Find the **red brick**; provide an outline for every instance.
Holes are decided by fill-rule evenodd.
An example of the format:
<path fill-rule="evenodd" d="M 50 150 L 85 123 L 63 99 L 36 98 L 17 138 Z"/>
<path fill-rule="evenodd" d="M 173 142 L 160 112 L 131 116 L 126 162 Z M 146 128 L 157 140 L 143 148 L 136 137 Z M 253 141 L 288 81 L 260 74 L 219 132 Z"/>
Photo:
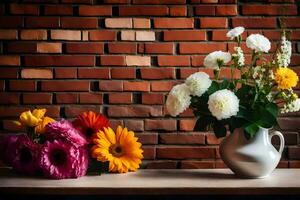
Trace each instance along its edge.
<path fill-rule="evenodd" d="M 18 73 L 19 69 L 17 68 L 10 68 L 12 67 L 5 68 L 1 67 L 0 70 L 0 78 L 7 79 L 17 79 L 18 77 Z M 0 90 L 4 89 L 3 88 L 3 87 L 1 88 L 0 86 Z"/>
<path fill-rule="evenodd" d="M 96 68 L 98 69 L 93 68 L 83 69 L 79 68 L 78 71 L 78 78 L 85 78 L 102 79 L 109 79 L 110 75 L 109 73 L 109 69 L 107 68 L 100 68 L 102 69 Z"/>
<path fill-rule="evenodd" d="M 145 130 L 158 130 L 173 131 L 177 130 L 176 120 L 166 119 L 145 119 Z"/>
<path fill-rule="evenodd" d="M 200 21 L 200 27 L 203 28 L 227 28 L 228 26 L 228 22 L 227 18 L 211 18 L 208 17 L 199 19 Z"/>
<path fill-rule="evenodd" d="M 197 53 L 202 54 L 206 54 L 211 52 L 220 50 L 221 51 L 225 51 L 227 50 L 227 46 L 226 43 L 180 43 L 179 50 L 180 54 L 195 54 Z"/>
<path fill-rule="evenodd" d="M 71 5 L 46 5 L 44 9 L 45 16 L 46 15 L 72 15 L 73 13 L 73 9 Z"/>
<path fill-rule="evenodd" d="M 112 104 L 131 104 L 133 102 L 132 93 L 110 93 L 109 96 L 109 103 Z"/>
<path fill-rule="evenodd" d="M 81 31 L 71 30 L 51 30 L 51 39 L 56 40 L 81 40 Z"/>
<path fill-rule="evenodd" d="M 106 56 L 101 56 L 100 59 L 101 65 L 117 66 L 124 66 L 126 65 L 125 61 L 125 57 L 123 56 L 114 56 L 108 55 Z"/>
<path fill-rule="evenodd" d="M 51 104 L 52 102 L 52 94 L 46 93 L 24 93 L 23 96 L 23 103 L 26 104 Z"/>
<path fill-rule="evenodd" d="M 203 62 L 205 57 L 204 55 L 199 55 L 201 56 L 192 56 L 192 66 L 203 66 Z"/>
<path fill-rule="evenodd" d="M 298 28 L 300 27 L 299 18 L 300 17 L 284 17 L 286 18 L 282 18 L 282 22 L 283 22 L 286 28 Z"/>
<path fill-rule="evenodd" d="M 214 161 L 181 161 L 181 169 L 208 169 L 215 168 L 215 165 Z"/>
<path fill-rule="evenodd" d="M 112 80 L 107 81 L 101 80 L 103 81 L 99 81 L 99 85 L 100 91 L 123 91 L 123 82 L 121 81 L 110 81 Z"/>
<path fill-rule="evenodd" d="M 164 81 L 153 81 L 155 82 L 151 82 L 151 91 L 156 92 L 163 92 L 167 91 L 167 92 L 171 90 L 171 89 L 174 85 L 178 84 L 178 82 Z"/>
<path fill-rule="evenodd" d="M 128 53 L 128 54 L 132 53 L 136 53 L 137 49 L 136 45 L 135 43 L 131 43 L 125 42 L 127 43 L 109 43 L 108 45 L 108 49 L 109 53 Z"/>
<path fill-rule="evenodd" d="M 39 9 L 38 5 L 22 4 L 10 4 L 10 12 L 11 14 L 28 15 L 38 15 L 39 13 Z"/>
<path fill-rule="evenodd" d="M 147 104 L 151 105 L 158 104 L 164 104 L 164 98 L 165 98 L 163 94 L 157 93 L 143 93 L 142 96 L 142 104 Z"/>
<path fill-rule="evenodd" d="M 174 79 L 175 77 L 175 69 L 173 68 L 145 68 L 141 69 L 141 75 L 142 79 L 146 80 L 157 79 Z"/>
<path fill-rule="evenodd" d="M 78 102 L 78 96 L 77 94 L 67 93 L 56 93 L 56 102 L 59 104 L 71 104 L 75 103 L 74 104 Z"/>
<path fill-rule="evenodd" d="M 103 98 L 102 94 L 96 93 L 80 93 L 79 96 L 79 103 L 82 104 L 103 104 Z"/>
<path fill-rule="evenodd" d="M 65 17 L 61 18 L 61 27 L 64 28 L 77 28 L 84 29 L 97 28 L 98 26 L 98 19 L 96 18 L 89 18 L 69 17 Z"/>
<path fill-rule="evenodd" d="M 66 117 L 71 118 L 77 117 L 78 115 L 84 113 L 82 112 L 91 111 L 98 113 L 99 113 L 100 109 L 98 106 L 87 105 L 85 106 L 81 105 L 79 106 L 69 105 L 71 106 L 66 106 L 65 109 L 65 113 Z"/>
<path fill-rule="evenodd" d="M 289 161 L 289 168 L 300 168 L 300 161 Z"/>
<path fill-rule="evenodd" d="M 209 133 L 211 134 L 207 134 L 206 137 L 206 144 L 211 145 L 219 145 L 224 138 L 218 138 L 213 134 L 215 133 Z"/>
<path fill-rule="evenodd" d="M 37 43 L 37 52 L 40 53 L 61 53 L 62 51 L 62 45 L 61 43 L 45 42 L 39 42 L 41 43 Z"/>
<path fill-rule="evenodd" d="M 186 2 L 186 0 L 162 0 L 164 1 L 160 0 L 133 0 L 133 4 L 185 4 Z"/>
<path fill-rule="evenodd" d="M 145 53 L 152 54 L 173 54 L 174 48 L 173 43 L 145 43 L 147 44 L 143 44 L 143 48 L 145 52 Z"/>
<path fill-rule="evenodd" d="M 18 36 L 17 30 L 14 30 L 10 29 L 6 30 L 2 29 L 4 30 L 0 30 L 0 39 L 3 40 L 15 40 L 19 37 Z"/>
<path fill-rule="evenodd" d="M 155 147 L 146 146 L 142 146 L 144 159 L 153 160 L 155 159 Z"/>
<path fill-rule="evenodd" d="M 25 65 L 28 66 L 94 66 L 95 64 L 95 57 L 93 56 L 82 56 L 74 55 L 72 56 L 25 56 Z"/>
<path fill-rule="evenodd" d="M 124 106 L 118 105 L 116 106 L 112 106 L 108 107 L 108 116 L 111 117 L 153 117 L 162 116 L 162 110 L 160 107 L 144 106 L 135 105 L 133 106 Z"/>
<path fill-rule="evenodd" d="M 112 41 L 116 40 L 116 32 L 114 31 L 106 31 L 96 30 L 92 30 L 94 31 L 89 31 L 89 40 L 96 41 Z"/>
<path fill-rule="evenodd" d="M 23 17 L 19 16 L 1 16 L 0 19 L 0 28 L 18 28 L 23 27 Z"/>
<path fill-rule="evenodd" d="M 21 32 L 20 36 L 22 40 L 46 40 L 47 38 L 47 31 L 45 30 L 30 30 L 26 29 L 28 30 L 21 30 Z"/>
<path fill-rule="evenodd" d="M 226 35 L 228 31 L 229 30 L 213 30 L 212 33 L 212 40 L 217 41 L 221 41 L 230 40 L 230 38 L 226 37 Z M 242 39 L 245 40 L 247 36 L 247 32 L 245 31 L 242 35 Z"/>
<path fill-rule="evenodd" d="M 93 5 L 93 6 L 84 5 L 79 7 L 79 15 L 84 16 L 111 16 L 112 14 L 112 7 L 110 6 L 97 6 Z"/>
<path fill-rule="evenodd" d="M 177 162 L 175 161 L 163 161 L 157 160 L 159 161 L 147 162 L 146 167 L 146 169 L 176 169 L 177 167 Z"/>
<path fill-rule="evenodd" d="M 129 0 L 103 0 L 104 3 L 109 4 L 127 4 L 131 1 Z"/>
<path fill-rule="evenodd" d="M 19 66 L 20 64 L 20 58 L 19 56 L 5 55 L 0 55 L 0 66 Z"/>
<path fill-rule="evenodd" d="M 37 47 L 36 43 L 20 42 L 11 42 L 7 44 L 7 51 L 11 53 L 36 53 L 37 51 Z"/>
<path fill-rule="evenodd" d="M 25 19 L 25 23 L 26 27 L 33 28 L 58 28 L 59 26 L 59 17 L 42 17 L 38 16 L 40 17 L 28 17 Z"/>
<path fill-rule="evenodd" d="M 112 68 L 111 71 L 111 78 L 116 79 L 135 79 L 136 77 L 136 72 L 135 68 Z"/>
<path fill-rule="evenodd" d="M 215 8 L 216 8 L 215 6 L 207 5 L 198 5 L 200 6 L 196 6 L 195 9 L 195 15 L 204 16 L 214 16 L 215 14 Z"/>
<path fill-rule="evenodd" d="M 183 131 L 193 131 L 195 124 L 196 120 L 195 122 L 195 119 L 183 119 L 181 120 L 180 121 L 180 130 Z"/>
<path fill-rule="evenodd" d="M 74 4 L 72 3 L 81 4 L 93 4 L 93 0 L 62 0 L 62 3 L 71 3 Z"/>
<path fill-rule="evenodd" d="M 186 16 L 187 14 L 187 7 L 185 6 L 171 6 L 170 9 L 170 16 Z"/>
<path fill-rule="evenodd" d="M 55 78 L 58 79 L 70 79 L 77 78 L 77 69 L 71 68 L 59 68 L 55 69 Z"/>
<path fill-rule="evenodd" d="M 5 106 L 1 106 L 0 109 L 0 117 L 19 117 L 20 113 L 21 113 L 29 109 L 29 108 L 24 106 L 22 107 L 11 106 L 9 107 Z"/>
<path fill-rule="evenodd" d="M 36 89 L 36 82 L 31 80 L 13 80 L 9 81 L 9 89 L 12 91 L 35 91 Z"/>
<path fill-rule="evenodd" d="M 19 104 L 20 102 L 20 94 L 18 93 L 0 93 L 0 104 L 6 104 L 10 105 Z"/>
<path fill-rule="evenodd" d="M 158 134 L 156 133 L 146 133 L 142 132 L 144 133 L 137 133 L 136 135 L 139 139 L 138 141 L 142 143 L 143 144 L 158 144 Z M 134 123 L 135 120 L 126 120 L 125 122 L 126 127 L 127 126 L 126 124 L 129 124 Z M 141 121 L 143 122 L 142 119 Z"/>
<path fill-rule="evenodd" d="M 141 82 L 137 81 L 133 82 L 124 81 L 123 86 L 124 84 L 124 91 L 140 91 L 145 92 L 150 91 L 150 83 L 148 82 Z"/>
<path fill-rule="evenodd" d="M 154 21 L 154 28 L 183 28 L 181 29 L 188 28 L 194 28 L 194 22 L 193 18 L 155 18 Z"/>
<path fill-rule="evenodd" d="M 169 11 L 167 6 L 119 6 L 119 15 L 122 16 L 165 16 L 169 14 Z"/>
<path fill-rule="evenodd" d="M 218 0 L 201 0 L 201 3 L 208 4 L 213 4 L 218 3 Z M 195 2 L 192 3 L 200 3 L 200 0 L 191 0 Z"/>
<path fill-rule="evenodd" d="M 205 31 L 191 30 L 185 30 L 183 31 L 164 31 L 164 40 L 167 41 L 202 41 L 206 39 L 206 33 Z"/>
<path fill-rule="evenodd" d="M 99 54 L 103 54 L 104 52 L 104 44 L 99 42 L 86 42 L 82 43 L 66 43 L 66 52 L 69 53 L 82 53 Z"/>
<path fill-rule="evenodd" d="M 90 85 L 89 81 L 42 81 L 41 86 L 41 90 L 44 91 L 89 91 L 90 87 Z"/>
<path fill-rule="evenodd" d="M 27 79 L 51 79 L 53 78 L 53 74 L 51 69 L 22 69 L 21 73 L 21 77 Z"/>
<path fill-rule="evenodd" d="M 194 133 L 190 134 L 160 134 L 159 139 L 160 143 L 165 144 L 196 144 L 201 145 L 205 144 L 205 135 L 201 134 Z"/>
<path fill-rule="evenodd" d="M 276 22 L 276 18 L 233 18 L 232 21 L 232 23 L 234 27 L 238 26 L 242 26 L 246 28 L 276 28 L 277 24 Z"/>
<path fill-rule="evenodd" d="M 242 14 L 245 15 L 286 15 L 297 15 L 297 6 L 295 5 L 260 5 L 257 4 L 253 5 L 243 5 L 242 8 Z"/>
<path fill-rule="evenodd" d="M 124 126 L 128 128 L 129 130 L 136 131 L 143 131 L 144 129 L 144 124 L 143 120 L 139 120 L 133 119 L 135 120 L 124 120 Z M 139 134 L 135 134 L 136 137 L 138 137 L 138 141 L 142 143 L 142 144 L 146 144 L 142 142 L 144 141 L 141 141 L 141 139 L 143 139 L 147 142 L 148 142 L 148 139 L 146 138 L 144 139 L 143 137 L 144 135 Z M 150 137 L 149 138 L 150 140 Z"/>
<path fill-rule="evenodd" d="M 190 57 L 188 56 L 165 56 L 159 55 L 158 58 L 158 65 L 161 66 L 190 66 Z"/>
<path fill-rule="evenodd" d="M 220 6 L 216 6 L 216 15 L 219 16 L 234 16 L 238 14 L 237 11 L 237 5 L 218 5 Z"/>
<path fill-rule="evenodd" d="M 190 147 L 174 146 L 171 146 L 167 147 L 157 147 L 157 158 L 177 159 L 197 159 L 202 158 L 200 159 L 209 158 L 215 158 L 215 152 L 213 148 L 201 147 Z"/>

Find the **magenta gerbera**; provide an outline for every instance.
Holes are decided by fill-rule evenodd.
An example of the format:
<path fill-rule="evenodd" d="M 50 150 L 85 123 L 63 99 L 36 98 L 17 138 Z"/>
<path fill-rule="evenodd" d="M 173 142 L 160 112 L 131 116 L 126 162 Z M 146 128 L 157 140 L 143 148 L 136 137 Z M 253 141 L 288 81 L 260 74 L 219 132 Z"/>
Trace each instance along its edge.
<path fill-rule="evenodd" d="M 77 177 L 85 175 L 87 170 L 87 161 L 88 159 L 86 154 L 81 152 L 85 150 L 85 148 L 77 148 L 72 145 L 59 140 L 55 140 L 51 142 L 47 141 L 42 147 L 40 153 L 39 165 L 43 172 L 46 177 L 57 179 L 72 178 L 77 178 Z"/>
<path fill-rule="evenodd" d="M 16 144 L 18 137 L 17 135 L 10 135 L 6 136 L 5 135 L 2 139 L 1 137 L 0 146 L 0 158 L 5 164 L 10 166 L 13 158 L 12 154 L 13 155 L 14 153 L 16 148 Z"/>
<path fill-rule="evenodd" d="M 11 154 L 9 155 L 10 157 L 9 159 L 14 170 L 18 171 L 17 172 L 29 175 L 32 175 L 36 173 L 38 168 L 37 163 L 37 155 L 39 151 L 39 144 L 37 144 L 33 142 L 25 135 L 21 135 L 17 137 L 17 139 L 16 143 L 10 146 L 9 148 L 14 148 L 14 150 L 9 150 Z"/>
<path fill-rule="evenodd" d="M 74 127 L 72 123 L 66 120 L 62 119 L 62 120 L 48 124 L 46 127 L 46 135 L 50 140 L 59 139 L 65 141 L 66 141 L 77 147 L 83 146 L 87 144 L 87 141 L 85 137 L 80 131 L 75 128 Z"/>

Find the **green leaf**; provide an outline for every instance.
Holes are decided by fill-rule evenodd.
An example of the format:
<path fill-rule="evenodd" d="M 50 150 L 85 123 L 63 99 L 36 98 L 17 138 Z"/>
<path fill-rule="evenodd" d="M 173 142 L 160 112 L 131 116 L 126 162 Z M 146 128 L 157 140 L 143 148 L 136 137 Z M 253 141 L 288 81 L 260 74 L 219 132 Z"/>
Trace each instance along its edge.
<path fill-rule="evenodd" d="M 208 116 L 203 116 L 198 117 L 198 118 L 194 127 L 194 131 L 206 131 L 208 130 L 208 126 L 211 124 L 210 117 Z"/>
<path fill-rule="evenodd" d="M 219 121 L 216 121 L 213 126 L 213 130 L 217 138 L 225 137 L 227 132 L 227 130 L 223 123 Z"/>
<path fill-rule="evenodd" d="M 214 80 L 209 88 L 208 87 L 207 94 L 210 95 L 217 91 L 218 89 L 219 91 L 219 84 L 215 81 Z"/>
<path fill-rule="evenodd" d="M 246 139 L 247 138 L 253 138 L 258 131 L 259 130 L 259 126 L 258 126 L 254 123 L 252 123 L 250 124 L 244 128 L 245 132 Z"/>
<path fill-rule="evenodd" d="M 227 89 L 229 87 L 230 83 L 227 79 L 225 79 L 220 83 L 219 88 L 220 90 L 225 89 Z"/>
<path fill-rule="evenodd" d="M 269 113 L 273 115 L 273 117 L 277 118 L 278 114 L 278 108 L 276 104 L 274 103 L 270 103 L 268 104 L 267 104 L 265 108 Z"/>

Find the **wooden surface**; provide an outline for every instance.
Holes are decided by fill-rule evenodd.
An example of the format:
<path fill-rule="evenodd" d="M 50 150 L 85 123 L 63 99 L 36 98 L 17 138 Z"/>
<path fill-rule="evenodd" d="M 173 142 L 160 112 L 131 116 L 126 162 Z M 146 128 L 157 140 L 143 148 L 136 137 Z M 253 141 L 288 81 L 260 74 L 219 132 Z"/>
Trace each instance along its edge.
<path fill-rule="evenodd" d="M 21 177 L 11 173 L 4 175 L 4 173 L 0 174 L 0 194 L 54 194 L 71 195 L 84 194 L 88 195 L 103 194 L 136 194 L 153 195 L 164 194 L 168 195 L 181 194 L 269 194 L 300 194 L 300 169 L 276 169 L 270 177 L 263 179 L 240 179 L 233 175 L 231 171 L 224 169 L 208 169 L 206 170 L 140 170 L 136 173 L 118 174 L 104 174 L 100 176 L 88 176 L 77 179 L 57 180 L 49 180 L 41 178 Z"/>

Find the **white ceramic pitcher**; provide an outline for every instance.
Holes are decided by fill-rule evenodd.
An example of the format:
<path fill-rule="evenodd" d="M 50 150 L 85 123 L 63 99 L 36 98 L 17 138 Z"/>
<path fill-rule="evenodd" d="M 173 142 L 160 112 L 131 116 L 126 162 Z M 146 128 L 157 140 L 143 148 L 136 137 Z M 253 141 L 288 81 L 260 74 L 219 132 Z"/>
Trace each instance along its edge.
<path fill-rule="evenodd" d="M 279 131 L 269 132 L 269 130 L 261 127 L 253 138 L 248 140 L 246 139 L 242 129 L 236 129 L 233 134 L 231 134 L 226 138 L 222 142 L 220 146 L 220 154 L 222 159 L 227 166 L 237 175 L 241 177 L 248 178 L 262 178 L 266 177 L 271 174 L 278 164 L 280 160 L 282 152 L 284 148 L 284 137 Z M 271 138 L 276 135 L 280 137 L 280 146 L 278 152 L 271 143 Z"/>

